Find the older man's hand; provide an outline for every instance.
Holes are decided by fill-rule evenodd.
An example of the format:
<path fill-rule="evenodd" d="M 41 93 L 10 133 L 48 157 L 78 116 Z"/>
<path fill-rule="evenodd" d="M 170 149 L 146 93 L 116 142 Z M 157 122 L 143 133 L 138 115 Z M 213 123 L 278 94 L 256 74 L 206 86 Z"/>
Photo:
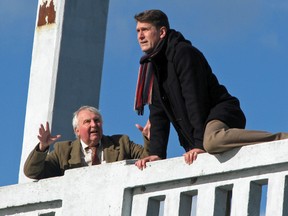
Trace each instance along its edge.
<path fill-rule="evenodd" d="M 137 124 L 135 125 L 142 133 L 149 141 L 150 139 L 150 132 L 151 124 L 149 120 L 150 119 L 148 119 L 145 126 L 143 128 L 141 125 Z"/>
<path fill-rule="evenodd" d="M 45 151 L 49 146 L 61 137 L 61 135 L 52 136 L 50 130 L 49 124 L 50 123 L 46 122 L 46 126 L 45 129 L 42 123 L 40 126 L 39 131 L 39 135 L 37 136 L 40 142 L 39 146 L 39 150 L 41 151 Z"/>

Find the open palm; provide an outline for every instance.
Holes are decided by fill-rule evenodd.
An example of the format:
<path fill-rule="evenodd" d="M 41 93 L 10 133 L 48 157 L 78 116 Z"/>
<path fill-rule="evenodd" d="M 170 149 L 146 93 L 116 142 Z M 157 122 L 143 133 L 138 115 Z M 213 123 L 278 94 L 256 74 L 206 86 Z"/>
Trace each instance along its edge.
<path fill-rule="evenodd" d="M 46 126 L 45 129 L 42 123 L 40 126 L 39 131 L 39 135 L 37 136 L 40 142 L 40 146 L 39 147 L 41 151 L 46 149 L 49 146 L 61 137 L 61 135 L 52 136 L 50 130 L 49 124 L 50 123 L 46 122 Z"/>

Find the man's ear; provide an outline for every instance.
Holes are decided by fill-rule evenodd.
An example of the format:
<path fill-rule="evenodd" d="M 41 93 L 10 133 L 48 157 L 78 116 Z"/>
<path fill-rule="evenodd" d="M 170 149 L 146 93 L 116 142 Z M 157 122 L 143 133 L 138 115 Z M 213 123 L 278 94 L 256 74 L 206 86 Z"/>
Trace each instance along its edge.
<path fill-rule="evenodd" d="M 77 127 L 75 128 L 74 129 L 74 133 L 78 136 L 79 129 Z"/>
<path fill-rule="evenodd" d="M 163 26 L 160 28 L 160 39 L 162 39 L 166 36 L 167 30 L 167 28 Z"/>

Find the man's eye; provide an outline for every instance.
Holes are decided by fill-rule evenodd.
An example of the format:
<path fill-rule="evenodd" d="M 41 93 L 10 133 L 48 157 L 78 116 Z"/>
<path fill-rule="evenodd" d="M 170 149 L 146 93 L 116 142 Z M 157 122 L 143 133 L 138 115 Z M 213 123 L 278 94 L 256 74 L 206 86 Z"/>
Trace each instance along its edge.
<path fill-rule="evenodd" d="M 90 123 L 92 121 L 88 120 L 84 120 L 84 123 Z"/>
<path fill-rule="evenodd" d="M 100 121 L 100 119 L 94 119 L 95 124 L 96 123 L 99 123 Z"/>

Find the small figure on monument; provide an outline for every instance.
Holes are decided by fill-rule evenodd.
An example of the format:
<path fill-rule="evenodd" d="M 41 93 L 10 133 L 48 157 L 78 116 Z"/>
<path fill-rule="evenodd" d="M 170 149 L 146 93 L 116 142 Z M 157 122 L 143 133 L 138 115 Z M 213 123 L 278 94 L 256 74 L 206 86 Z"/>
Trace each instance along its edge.
<path fill-rule="evenodd" d="M 150 145 L 149 151 L 150 156 L 136 162 L 137 167 L 141 169 L 146 168 L 146 162 L 165 159 L 171 122 L 178 134 L 179 141 L 185 150 L 184 157 L 186 163 L 191 165 L 196 158 L 198 154 L 206 152 L 213 154 L 223 152 L 236 147 L 288 138 L 288 133 L 280 133 L 274 134 L 266 132 L 245 130 L 246 119 L 244 114 L 241 109 L 239 100 L 228 92 L 225 86 L 221 85 L 211 69 L 203 54 L 187 40 L 184 37 L 181 33 L 170 28 L 168 18 L 166 14 L 159 10 L 148 10 L 135 15 L 137 36 L 138 41 L 141 49 L 145 54 L 140 60 L 140 66 L 136 91 L 135 109 L 139 115 L 142 115 L 146 104 L 149 104 L 151 128 Z"/>
<path fill-rule="evenodd" d="M 108 163 L 128 159 L 139 159 L 148 156 L 149 136 L 147 126 L 143 128 L 139 125 L 135 126 L 142 132 L 144 140 L 144 147 L 131 141 L 127 135 L 117 135 L 107 136 L 103 135 L 103 131 L 102 126 L 103 122 L 101 114 L 96 108 L 89 106 L 82 106 L 74 113 L 72 123 L 77 140 L 71 141 L 64 141 L 55 143 L 53 151 L 49 152 L 49 146 L 61 137 L 61 135 L 51 136 L 49 124 L 47 121 L 45 128 L 41 123 L 39 130 L 39 134 L 38 136 L 39 142 L 29 155 L 24 166 L 24 172 L 27 177 L 34 179 L 40 179 L 64 175 L 65 170 L 80 167 L 100 164 L 105 162 Z"/>

